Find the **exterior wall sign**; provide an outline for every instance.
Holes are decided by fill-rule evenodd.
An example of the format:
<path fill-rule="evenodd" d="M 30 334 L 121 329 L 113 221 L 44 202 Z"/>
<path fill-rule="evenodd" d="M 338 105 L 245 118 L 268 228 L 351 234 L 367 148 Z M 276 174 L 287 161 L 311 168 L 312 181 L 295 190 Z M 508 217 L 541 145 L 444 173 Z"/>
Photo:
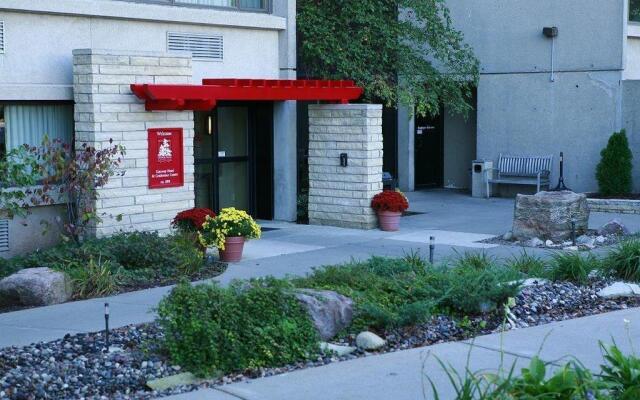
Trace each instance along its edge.
<path fill-rule="evenodd" d="M 157 128 L 148 130 L 148 170 L 149 188 L 156 188 L 179 187 L 184 185 L 183 137 L 183 128 Z"/>

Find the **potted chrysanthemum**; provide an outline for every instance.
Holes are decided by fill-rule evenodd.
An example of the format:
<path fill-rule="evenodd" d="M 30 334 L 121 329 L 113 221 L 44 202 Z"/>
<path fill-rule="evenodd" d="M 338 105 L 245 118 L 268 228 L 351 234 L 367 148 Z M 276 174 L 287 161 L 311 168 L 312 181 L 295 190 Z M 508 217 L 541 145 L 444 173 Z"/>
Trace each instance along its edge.
<path fill-rule="evenodd" d="M 195 245 L 204 253 L 206 249 L 200 242 L 198 233 L 202 230 L 203 225 L 207 217 L 214 218 L 216 217 L 216 213 L 207 208 L 193 208 L 179 212 L 174 218 L 171 223 L 172 227 L 178 232 L 194 241 Z"/>
<path fill-rule="evenodd" d="M 230 207 L 222 209 L 215 218 L 207 217 L 199 233 L 200 242 L 207 247 L 213 246 L 218 248 L 221 260 L 228 262 L 237 262 L 241 260 L 245 240 L 261 238 L 261 228 L 247 212 Z"/>
<path fill-rule="evenodd" d="M 380 228 L 382 231 L 397 231 L 399 228 L 399 223 L 403 212 L 407 210 L 409 206 L 408 201 L 404 194 L 398 191 L 386 190 L 374 196 L 371 202 L 371 207 L 377 212 Z"/>

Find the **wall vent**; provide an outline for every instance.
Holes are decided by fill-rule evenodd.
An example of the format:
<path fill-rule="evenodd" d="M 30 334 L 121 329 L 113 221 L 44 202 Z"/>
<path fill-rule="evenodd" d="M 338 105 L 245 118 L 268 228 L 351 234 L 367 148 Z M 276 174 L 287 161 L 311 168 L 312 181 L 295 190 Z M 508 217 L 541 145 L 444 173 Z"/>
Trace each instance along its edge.
<path fill-rule="evenodd" d="M 192 33 L 168 32 L 167 37 L 167 47 L 168 51 L 186 51 L 191 53 L 194 60 L 209 61 L 222 61 L 224 56 L 223 51 L 223 36 L 206 34 Z"/>
<path fill-rule="evenodd" d="M 4 21 L 0 21 L 0 54 L 4 54 L 5 50 L 5 36 Z"/>
<path fill-rule="evenodd" d="M 9 223 L 8 219 L 0 219 L 0 252 L 5 252 L 9 251 Z"/>

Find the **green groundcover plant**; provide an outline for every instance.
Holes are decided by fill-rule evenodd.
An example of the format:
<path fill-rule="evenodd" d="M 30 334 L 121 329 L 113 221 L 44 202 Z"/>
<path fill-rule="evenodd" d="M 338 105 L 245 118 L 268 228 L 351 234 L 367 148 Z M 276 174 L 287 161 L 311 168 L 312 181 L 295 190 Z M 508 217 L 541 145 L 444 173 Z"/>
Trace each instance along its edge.
<path fill-rule="evenodd" d="M 509 298 L 516 296 L 519 284 L 515 281 L 522 275 L 512 270 L 498 265 L 488 258 L 481 255 L 466 254 L 452 261 L 452 265 L 431 266 L 417 257 L 407 257 L 400 259 L 374 257 L 364 262 L 354 262 L 344 265 L 326 267 L 317 269 L 307 277 L 292 280 L 295 286 L 300 287 L 334 290 L 346 296 L 353 298 L 356 303 L 356 314 L 352 329 L 356 330 L 369 328 L 380 329 L 410 325 L 424 321 L 437 312 L 445 312 L 460 315 L 471 315 L 493 310 L 505 304 Z"/>
<path fill-rule="evenodd" d="M 69 241 L 50 248 L 7 260 L 0 260 L 0 279 L 22 268 L 40 267 L 44 266 L 68 273 L 73 283 L 75 298 L 83 298 L 107 295 L 129 287 L 147 286 L 170 279 L 176 279 L 182 276 L 190 276 L 201 270 L 204 265 L 203 254 L 195 247 L 191 238 L 179 234 L 162 237 L 156 233 L 144 232 L 116 233 L 109 237 L 87 239 L 81 243 Z"/>
<path fill-rule="evenodd" d="M 606 274 L 615 278 L 627 281 L 640 282 L 640 240 L 636 239 L 629 239 L 620 243 L 612 250 L 608 253 L 603 262 L 603 269 Z"/>
<path fill-rule="evenodd" d="M 165 334 L 163 346 L 168 352 L 173 361 L 200 376 L 214 376 L 230 372 L 277 366 L 309 359 L 317 355 L 319 350 L 317 333 L 306 312 L 291 293 L 285 281 L 273 279 L 262 279 L 236 283 L 225 289 L 213 284 L 192 286 L 184 281 L 159 303 L 158 321 Z"/>

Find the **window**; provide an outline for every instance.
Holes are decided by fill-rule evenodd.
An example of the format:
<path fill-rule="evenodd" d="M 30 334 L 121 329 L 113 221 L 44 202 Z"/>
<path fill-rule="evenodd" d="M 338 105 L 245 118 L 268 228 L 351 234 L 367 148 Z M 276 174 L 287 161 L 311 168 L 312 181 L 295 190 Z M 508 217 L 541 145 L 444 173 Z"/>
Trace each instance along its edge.
<path fill-rule="evenodd" d="M 59 139 L 65 143 L 71 144 L 73 137 L 74 124 L 73 105 L 66 103 L 0 103 L 0 156 L 4 156 L 9 151 L 24 144 L 39 146 L 46 134 L 52 140 Z"/>
<path fill-rule="evenodd" d="M 269 11 L 270 0 L 125 0 L 128 1 L 140 1 L 148 3 L 164 4 L 179 5 L 184 6 L 229 8 L 250 11 L 258 11 L 265 12 Z"/>
<path fill-rule="evenodd" d="M 640 0 L 630 0 L 629 13 L 629 20 L 633 22 L 640 22 Z"/>

